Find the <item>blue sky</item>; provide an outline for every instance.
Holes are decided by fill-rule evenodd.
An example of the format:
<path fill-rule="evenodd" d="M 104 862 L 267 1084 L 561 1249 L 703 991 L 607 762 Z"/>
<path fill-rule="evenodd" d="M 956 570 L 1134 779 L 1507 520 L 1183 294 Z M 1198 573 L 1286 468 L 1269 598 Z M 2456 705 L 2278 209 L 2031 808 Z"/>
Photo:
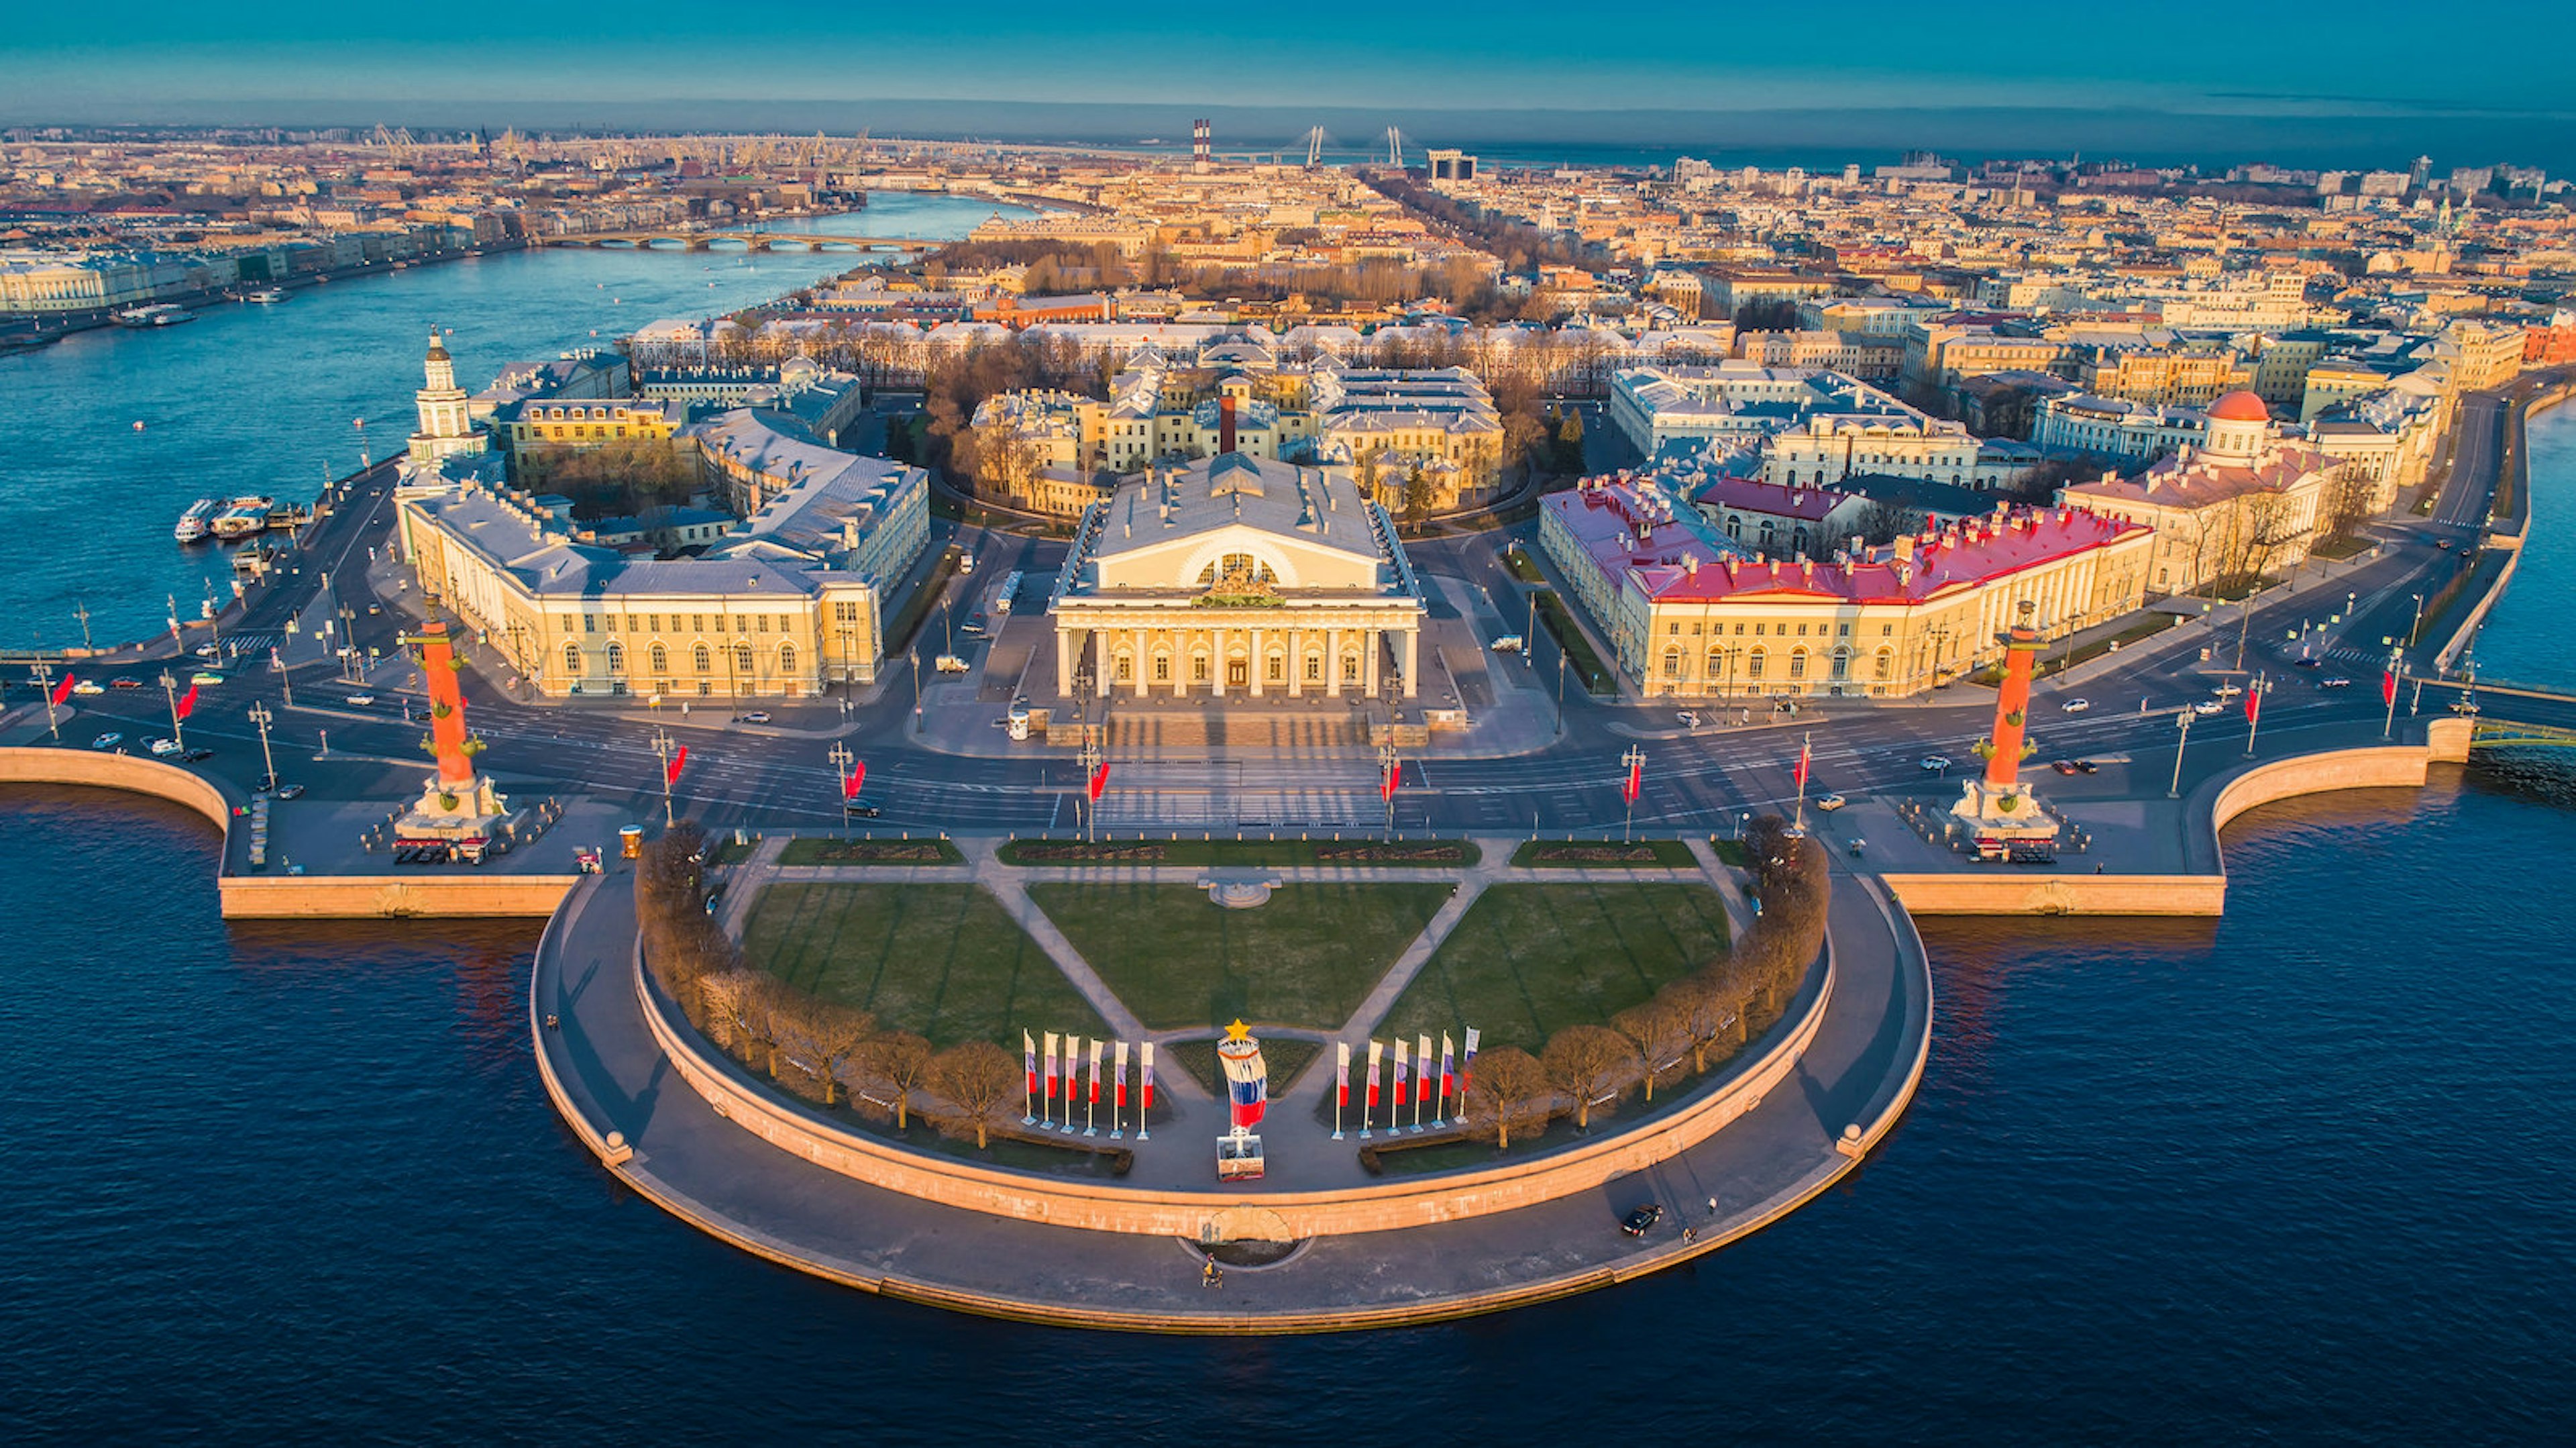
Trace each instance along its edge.
<path fill-rule="evenodd" d="M 1436 8 L 1312 0 L 1288 8 L 1233 5 L 1080 7 L 1013 0 L 901 9 L 799 0 L 743 7 L 647 0 L 593 8 L 323 4 L 300 0 L 234 6 L 131 0 L 106 13 L 58 3 L 19 12 L 0 46 L 12 116 L 152 96 L 180 100 L 343 99 L 907 98 L 1212 103 L 1727 110 L 1804 106 L 2115 105 L 2217 112 L 2559 111 L 2569 106 L 2570 6 L 2507 0 L 2476 6 L 2474 27 L 2427 23 L 2427 7 L 2370 0 L 2323 5 L 2257 0 L 2174 0 L 2149 7 L 1892 4 L 1885 0 L 1750 6 L 1644 0 L 1585 10 L 1521 0 Z"/>

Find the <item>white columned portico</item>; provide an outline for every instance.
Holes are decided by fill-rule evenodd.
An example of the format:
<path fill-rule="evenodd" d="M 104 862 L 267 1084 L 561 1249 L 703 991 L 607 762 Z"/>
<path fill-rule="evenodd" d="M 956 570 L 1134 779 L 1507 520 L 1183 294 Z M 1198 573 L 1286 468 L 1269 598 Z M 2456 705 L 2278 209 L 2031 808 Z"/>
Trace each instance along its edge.
<path fill-rule="evenodd" d="M 1418 630 L 1409 628 L 1401 631 L 1403 694 L 1408 699 L 1418 697 L 1417 649 L 1418 641 Z"/>
<path fill-rule="evenodd" d="M 1372 698 L 1376 696 L 1379 686 L 1380 655 L 1384 649 L 1380 632 L 1373 628 L 1365 632 L 1365 649 L 1363 667 L 1365 693 Z"/>
<path fill-rule="evenodd" d="M 1342 681 L 1342 631 L 1338 626 L 1327 629 L 1327 656 L 1325 666 L 1328 696 L 1340 697 Z"/>
<path fill-rule="evenodd" d="M 1134 670 L 1134 694 L 1141 699 L 1148 694 L 1151 663 L 1148 651 L 1148 631 L 1142 628 L 1133 630 Z"/>
<path fill-rule="evenodd" d="M 1252 696 L 1261 697 L 1264 693 L 1264 676 L 1266 665 L 1266 655 L 1265 651 L 1266 631 L 1256 627 L 1250 631 L 1248 669 L 1249 691 Z"/>
<path fill-rule="evenodd" d="M 1070 698 L 1076 693 L 1073 664 L 1075 656 L 1074 639 L 1071 631 L 1059 630 L 1057 634 L 1057 694 Z"/>
<path fill-rule="evenodd" d="M 1288 690 L 1292 698 L 1302 697 L 1304 655 L 1308 645 L 1306 631 L 1300 628 L 1290 628 L 1287 633 L 1285 666 L 1288 677 Z"/>
<path fill-rule="evenodd" d="M 1227 668 L 1227 653 L 1230 631 L 1222 627 L 1210 629 L 1210 678 L 1212 697 L 1219 699 L 1224 697 Z"/>

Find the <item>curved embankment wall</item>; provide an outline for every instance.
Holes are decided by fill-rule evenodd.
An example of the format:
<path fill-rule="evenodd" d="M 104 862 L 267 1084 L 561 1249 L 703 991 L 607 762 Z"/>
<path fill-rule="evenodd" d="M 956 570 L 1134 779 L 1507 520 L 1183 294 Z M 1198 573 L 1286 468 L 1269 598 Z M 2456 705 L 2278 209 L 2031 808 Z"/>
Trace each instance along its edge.
<path fill-rule="evenodd" d="M 350 918 L 552 916 L 578 875 L 487 875 L 349 876 L 315 875 L 234 876 L 218 867 L 220 914 L 227 918 Z M 213 780 L 146 757 L 86 750 L 0 747 L 0 783 L 61 784 L 107 788 L 162 798 L 195 811 L 214 825 L 228 846 L 234 803 Z"/>
<path fill-rule="evenodd" d="M 2219 871 L 2206 874 L 2146 875 L 2033 874 L 2003 871 L 1890 874 L 1879 877 L 1913 915 L 2092 914 L 2138 916 L 2213 916 L 2223 914 L 2227 883 L 2218 836 L 2235 818 L 2259 806 L 2303 795 L 2353 789 L 2424 786 L 2432 762 L 2465 762 L 2474 726 L 2455 718 L 2429 721 L 2425 744 L 2389 744 L 2303 755 L 2252 766 L 2227 779 L 2208 799 L 2208 817 L 2189 826 L 2203 831 L 2211 857 L 2222 861 Z"/>
<path fill-rule="evenodd" d="M 1514 1166 L 1349 1190 L 1239 1196 L 1056 1181 L 990 1169 L 892 1147 L 811 1115 L 784 1101 L 710 1048 L 645 972 L 639 947 L 632 979 L 647 1026 L 680 1075 L 715 1111 L 773 1146 L 870 1185 L 960 1209 L 1085 1230 L 1222 1240 L 1288 1240 L 1401 1229 L 1510 1211 L 1581 1192 L 1672 1158 L 1750 1110 L 1791 1076 L 1820 1027 L 1834 990 L 1830 950 L 1821 956 L 1791 1006 L 1790 1025 L 1776 1029 L 1755 1059 L 1738 1065 L 1723 1084 L 1672 1114 L 1603 1140 Z"/>

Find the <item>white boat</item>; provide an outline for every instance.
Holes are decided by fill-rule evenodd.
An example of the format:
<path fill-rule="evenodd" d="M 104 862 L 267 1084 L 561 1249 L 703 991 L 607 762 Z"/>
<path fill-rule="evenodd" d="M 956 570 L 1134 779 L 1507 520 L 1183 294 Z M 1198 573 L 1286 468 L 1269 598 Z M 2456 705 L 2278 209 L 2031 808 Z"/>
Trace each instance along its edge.
<path fill-rule="evenodd" d="M 217 508 L 216 499 L 200 498 L 185 510 L 174 526 L 173 535 L 176 542 L 191 543 L 204 539 L 209 533 L 211 520 Z"/>
<path fill-rule="evenodd" d="M 266 305 L 282 303 L 288 300 L 288 293 L 280 289 L 270 288 L 253 291 L 247 294 L 244 299 L 247 303 Z"/>
<path fill-rule="evenodd" d="M 236 539 L 250 536 L 266 529 L 274 500 L 268 497 L 244 496 L 228 500 L 216 513 L 210 523 L 212 534 L 219 539 Z"/>
<path fill-rule="evenodd" d="M 169 326 L 195 320 L 195 314 L 186 308 L 173 304 L 157 304 L 131 308 L 113 313 L 111 318 L 117 325 L 132 328 L 145 328 Z"/>

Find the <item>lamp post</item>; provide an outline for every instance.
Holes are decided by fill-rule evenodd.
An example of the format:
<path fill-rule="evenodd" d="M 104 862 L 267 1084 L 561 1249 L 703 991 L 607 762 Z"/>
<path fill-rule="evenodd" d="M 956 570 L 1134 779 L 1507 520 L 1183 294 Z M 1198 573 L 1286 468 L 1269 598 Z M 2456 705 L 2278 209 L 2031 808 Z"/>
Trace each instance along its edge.
<path fill-rule="evenodd" d="M 40 661 L 33 666 L 33 676 L 45 700 L 48 728 L 49 732 L 56 743 L 60 743 L 58 710 L 54 697 L 52 671 L 49 665 Z"/>
<path fill-rule="evenodd" d="M 1637 791 L 1630 787 L 1631 782 L 1640 778 L 1644 759 L 1642 748 L 1634 745 L 1622 755 L 1622 762 L 1627 771 L 1622 780 L 1622 792 L 1625 805 L 1625 819 L 1623 825 L 1623 844 L 1633 843 L 1633 820 Z"/>
<path fill-rule="evenodd" d="M 661 781 L 665 807 L 666 829 L 672 828 L 675 820 L 672 797 L 672 774 L 670 763 L 674 748 L 674 743 L 663 728 L 657 724 L 651 743 L 657 757 L 661 763 Z"/>
<path fill-rule="evenodd" d="M 836 741 L 825 757 L 834 767 L 836 783 L 843 795 L 845 820 L 850 795 L 849 784 L 849 767 L 856 758 L 843 742 Z"/>
<path fill-rule="evenodd" d="M 2413 647 L 2418 641 L 2423 610 L 2424 596 L 2419 592 L 2410 595 L 2414 605 L 2413 617 L 2406 639 L 2406 647 Z"/>
<path fill-rule="evenodd" d="M 2184 753 L 2193 719 L 2197 716 L 2192 708 L 2186 707 L 2178 711 L 2177 716 L 2179 729 L 2172 781 L 2168 793 L 2169 798 L 2179 798 L 2179 781 L 2183 766 Z"/>
<path fill-rule="evenodd" d="M 1527 593 L 1528 613 L 1528 621 L 1525 626 L 1524 641 L 1522 651 L 1526 668 L 1534 668 L 1535 612 L 1535 590 Z"/>
<path fill-rule="evenodd" d="M 1386 785 L 1398 767 L 1398 754 L 1392 743 L 1381 745 L 1378 752 L 1382 795 L 1386 812 L 1386 839 L 1391 842 L 1394 834 L 1394 791 Z"/>
<path fill-rule="evenodd" d="M 91 617 L 90 611 L 86 609 L 85 600 L 76 604 L 75 615 L 81 626 L 84 651 L 94 651 L 90 627 Z"/>
<path fill-rule="evenodd" d="M 910 666 L 915 697 L 914 721 L 916 735 L 922 734 L 924 727 L 924 714 L 919 673 L 918 646 L 908 649 L 907 661 Z"/>
<path fill-rule="evenodd" d="M 1083 732 L 1083 742 L 1078 755 L 1080 776 L 1078 796 L 1085 842 L 1090 843 L 1097 841 L 1097 802 L 1092 798 L 1091 783 L 1097 776 L 1105 755 L 1097 731 L 1087 727 Z"/>
<path fill-rule="evenodd" d="M 2392 638 L 2383 640 L 2390 648 L 2387 664 L 2387 677 L 2383 682 L 2386 710 L 2383 734 L 2383 739 L 2393 739 L 2393 721 L 2397 690 L 2396 684 L 2402 667 L 2402 648 Z"/>
<path fill-rule="evenodd" d="M 247 716 L 259 732 L 266 772 L 263 782 L 263 788 L 273 789 L 278 785 L 270 743 L 269 729 L 274 720 L 273 713 L 262 703 L 255 702 L 249 710 Z"/>
<path fill-rule="evenodd" d="M 163 685 L 172 723 L 174 744 L 181 750 L 185 750 L 182 717 L 179 710 L 175 676 L 166 668 L 161 674 L 159 681 Z"/>
<path fill-rule="evenodd" d="M 2248 731 L 2246 757 L 2254 757 L 2256 735 L 2258 731 L 2262 697 L 2271 690 L 2267 675 L 2259 675 L 2247 685 L 2247 699 Z"/>

